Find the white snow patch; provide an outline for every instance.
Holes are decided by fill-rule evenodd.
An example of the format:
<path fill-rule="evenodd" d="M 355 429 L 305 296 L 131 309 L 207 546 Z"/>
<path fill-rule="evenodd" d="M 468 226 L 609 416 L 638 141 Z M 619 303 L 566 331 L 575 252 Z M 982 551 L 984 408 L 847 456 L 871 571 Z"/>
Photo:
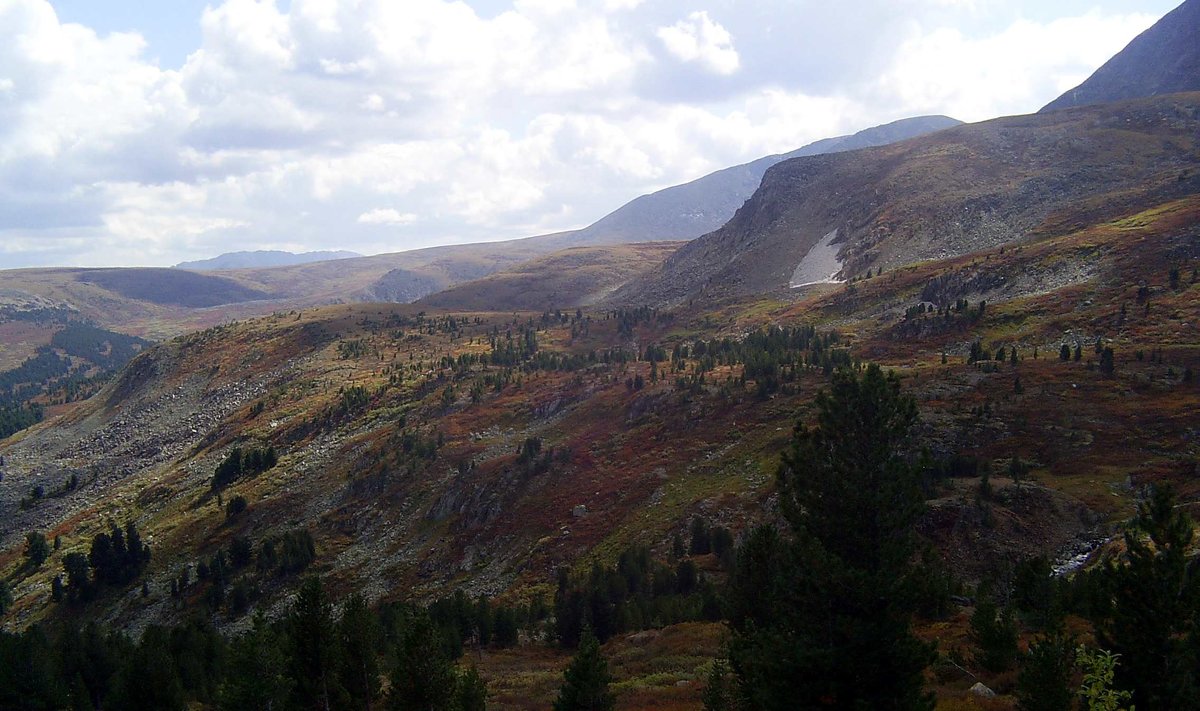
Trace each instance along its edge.
<path fill-rule="evenodd" d="M 839 249 L 832 244 L 837 237 L 839 231 L 835 229 L 827 234 L 809 250 L 795 270 L 789 284 L 791 288 L 796 288 L 816 284 L 839 283 L 843 282 L 835 277 L 842 270 L 842 263 L 837 257 Z"/>

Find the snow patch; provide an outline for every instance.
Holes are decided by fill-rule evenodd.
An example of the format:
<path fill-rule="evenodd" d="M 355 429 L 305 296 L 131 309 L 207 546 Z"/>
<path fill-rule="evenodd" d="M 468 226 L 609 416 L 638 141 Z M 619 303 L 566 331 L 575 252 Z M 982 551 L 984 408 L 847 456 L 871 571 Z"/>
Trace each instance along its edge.
<path fill-rule="evenodd" d="M 843 282 L 835 277 L 842 270 L 842 262 L 837 258 L 838 248 L 832 244 L 837 237 L 839 231 L 835 229 L 827 234 L 810 249 L 795 270 L 790 280 L 789 287 L 796 288 L 816 284 L 839 283 Z"/>

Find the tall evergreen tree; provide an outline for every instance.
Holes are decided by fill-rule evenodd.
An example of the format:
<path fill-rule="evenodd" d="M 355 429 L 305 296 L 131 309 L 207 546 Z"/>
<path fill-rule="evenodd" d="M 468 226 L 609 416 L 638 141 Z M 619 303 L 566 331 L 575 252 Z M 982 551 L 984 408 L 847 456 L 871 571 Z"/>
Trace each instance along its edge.
<path fill-rule="evenodd" d="M 7 612 L 9 608 L 14 602 L 9 584 L 6 580 L 0 580 L 0 617 L 3 617 Z"/>
<path fill-rule="evenodd" d="M 425 611 L 410 611 L 404 622 L 396 652 L 396 666 L 391 676 L 391 688 L 389 696 L 389 708 L 395 711 L 451 711 L 454 701 L 456 680 L 452 664 L 436 628 Z"/>
<path fill-rule="evenodd" d="M 368 608 L 362 594 L 355 593 L 346 601 L 337 628 L 338 642 L 341 648 L 339 673 L 342 685 L 350 696 L 354 707 L 370 711 L 380 689 L 377 650 L 379 634 L 375 616 Z"/>
<path fill-rule="evenodd" d="M 486 686 L 476 667 L 472 666 L 467 670 L 458 676 L 456 690 L 455 711 L 485 711 L 487 692 Z"/>
<path fill-rule="evenodd" d="M 1193 522 L 1186 512 L 1177 508 L 1175 493 L 1168 486 L 1156 486 L 1139 506 L 1133 524 L 1124 535 L 1126 549 L 1125 564 L 1112 567 L 1109 572 L 1113 603 L 1111 615 L 1099 625 L 1099 642 L 1122 659 L 1115 678 L 1118 686 L 1132 691 L 1137 708 L 1182 710 L 1200 708 L 1200 564 L 1186 554 L 1194 534 Z"/>
<path fill-rule="evenodd" d="M 912 571 L 917 550 L 914 527 L 923 505 L 918 468 L 906 456 L 909 432 L 917 420 L 916 402 L 901 393 L 898 379 L 872 365 L 860 376 L 846 369 L 835 374 L 830 391 L 817 395 L 817 424 L 812 430 L 798 424 L 789 450 L 783 455 L 778 475 L 781 507 L 793 535 L 788 539 L 756 531 L 742 551 L 732 586 L 730 660 L 745 704 L 755 709 L 862 708 L 885 709 L 932 709 L 932 697 L 922 692 L 923 671 L 933 658 L 932 648 L 913 637 L 909 626 L 915 601 Z"/>
<path fill-rule="evenodd" d="M 1027 653 L 1023 656 L 1016 691 L 1019 711 L 1069 711 L 1075 694 L 1071 686 L 1075 641 L 1065 632 L 1061 624 L 1030 645 Z"/>
<path fill-rule="evenodd" d="M 170 647 L 168 630 L 153 625 L 147 628 L 132 655 L 125 659 L 115 679 L 105 707 L 133 711 L 168 711 L 185 708 L 186 702 L 184 691 Z"/>
<path fill-rule="evenodd" d="M 578 651 L 564 672 L 564 681 L 553 707 L 553 711 L 611 711 L 615 704 L 615 696 L 609 689 L 610 678 L 607 667 L 607 663 L 600 650 L 599 642 L 589 629 L 585 629 Z"/>
<path fill-rule="evenodd" d="M 292 691 L 293 682 L 288 670 L 288 661 L 282 636 L 267 623 L 266 617 L 259 613 L 254 616 L 252 628 L 232 642 L 230 650 L 230 664 L 218 697 L 218 707 L 224 711 L 239 711 L 243 709 L 285 709 Z"/>
<path fill-rule="evenodd" d="M 325 593 L 319 578 L 313 577 L 304 580 L 288 619 L 288 632 L 292 662 L 292 674 L 296 704 L 299 708 L 328 710 L 336 707 L 341 691 L 338 683 L 336 654 L 338 649 L 335 633 L 332 605 Z"/>
<path fill-rule="evenodd" d="M 1009 609 L 999 609 L 995 602 L 986 595 L 982 594 L 970 621 L 970 636 L 977 649 L 974 661 L 987 670 L 998 673 L 1009 670 L 1017 659 L 1019 653 L 1017 624 Z"/>

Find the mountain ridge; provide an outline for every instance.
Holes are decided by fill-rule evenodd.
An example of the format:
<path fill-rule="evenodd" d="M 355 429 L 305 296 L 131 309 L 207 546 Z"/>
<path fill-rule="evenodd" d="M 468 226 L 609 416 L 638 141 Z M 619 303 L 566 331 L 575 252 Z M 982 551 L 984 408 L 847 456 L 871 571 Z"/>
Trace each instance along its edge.
<path fill-rule="evenodd" d="M 1186 0 L 1131 41 L 1123 50 L 1111 58 L 1082 83 L 1043 107 L 1042 112 L 1165 94 L 1200 91 L 1200 0 Z"/>
<path fill-rule="evenodd" d="M 692 239 L 719 227 L 727 221 L 741 204 L 753 194 L 767 169 L 780 162 L 796 157 L 857 150 L 900 141 L 959 125 L 961 121 L 942 115 L 928 115 L 902 119 L 841 136 L 818 140 L 790 152 L 765 156 L 749 162 L 718 170 L 691 181 L 637 197 L 585 228 L 556 235 L 554 239 L 564 247 L 644 241 L 672 241 Z"/>
<path fill-rule="evenodd" d="M 674 306 L 700 297 L 709 301 L 760 294 L 787 295 L 790 278 L 813 246 L 836 229 L 842 279 L 863 276 L 870 270 L 891 269 L 923 260 L 944 258 L 1032 238 L 1045 222 L 1070 220 L 1073 214 L 1119 210 L 1139 192 L 1158 190 L 1168 197 L 1200 191 L 1200 152 L 1196 138 L 1200 125 L 1200 93 L 1168 96 L 969 124 L 887 146 L 849 153 L 804 157 L 782 162 L 769 169 L 758 191 L 724 227 L 687 244 L 669 258 L 660 271 L 632 281 L 614 294 L 611 303 Z"/>
<path fill-rule="evenodd" d="M 359 257 L 364 256 L 355 252 L 340 250 L 313 251 L 298 253 L 279 250 L 254 250 L 246 251 L 227 252 L 212 258 L 181 262 L 171 268 L 178 269 L 201 271 L 271 267 Z"/>

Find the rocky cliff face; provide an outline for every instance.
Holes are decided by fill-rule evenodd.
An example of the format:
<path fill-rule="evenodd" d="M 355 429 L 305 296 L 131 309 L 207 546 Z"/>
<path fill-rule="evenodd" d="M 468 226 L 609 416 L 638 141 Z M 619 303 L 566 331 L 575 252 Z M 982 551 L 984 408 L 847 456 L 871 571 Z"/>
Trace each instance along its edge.
<path fill-rule="evenodd" d="M 1083 83 L 1067 92 L 1043 108 L 1043 112 L 1088 105 L 1181 92 L 1200 91 L 1200 0 L 1188 0 L 1136 38 L 1122 51 L 1108 61 Z"/>
<path fill-rule="evenodd" d="M 932 135 L 870 150 L 786 160 L 768 171 L 758 191 L 724 227 L 686 245 L 666 261 L 661 271 L 625 286 L 613 299 L 623 303 L 674 305 L 687 301 L 785 292 L 797 266 L 820 239 L 836 229 L 843 278 L 866 275 L 867 271 L 965 254 L 989 247 L 1035 239 L 1049 231 L 1069 230 L 1072 223 L 1086 224 L 1107 211 L 1116 214 L 1149 195 L 1170 197 L 1200 192 L 1200 95 L 1188 94 L 1060 113 L 1005 118 L 949 129 Z"/>

